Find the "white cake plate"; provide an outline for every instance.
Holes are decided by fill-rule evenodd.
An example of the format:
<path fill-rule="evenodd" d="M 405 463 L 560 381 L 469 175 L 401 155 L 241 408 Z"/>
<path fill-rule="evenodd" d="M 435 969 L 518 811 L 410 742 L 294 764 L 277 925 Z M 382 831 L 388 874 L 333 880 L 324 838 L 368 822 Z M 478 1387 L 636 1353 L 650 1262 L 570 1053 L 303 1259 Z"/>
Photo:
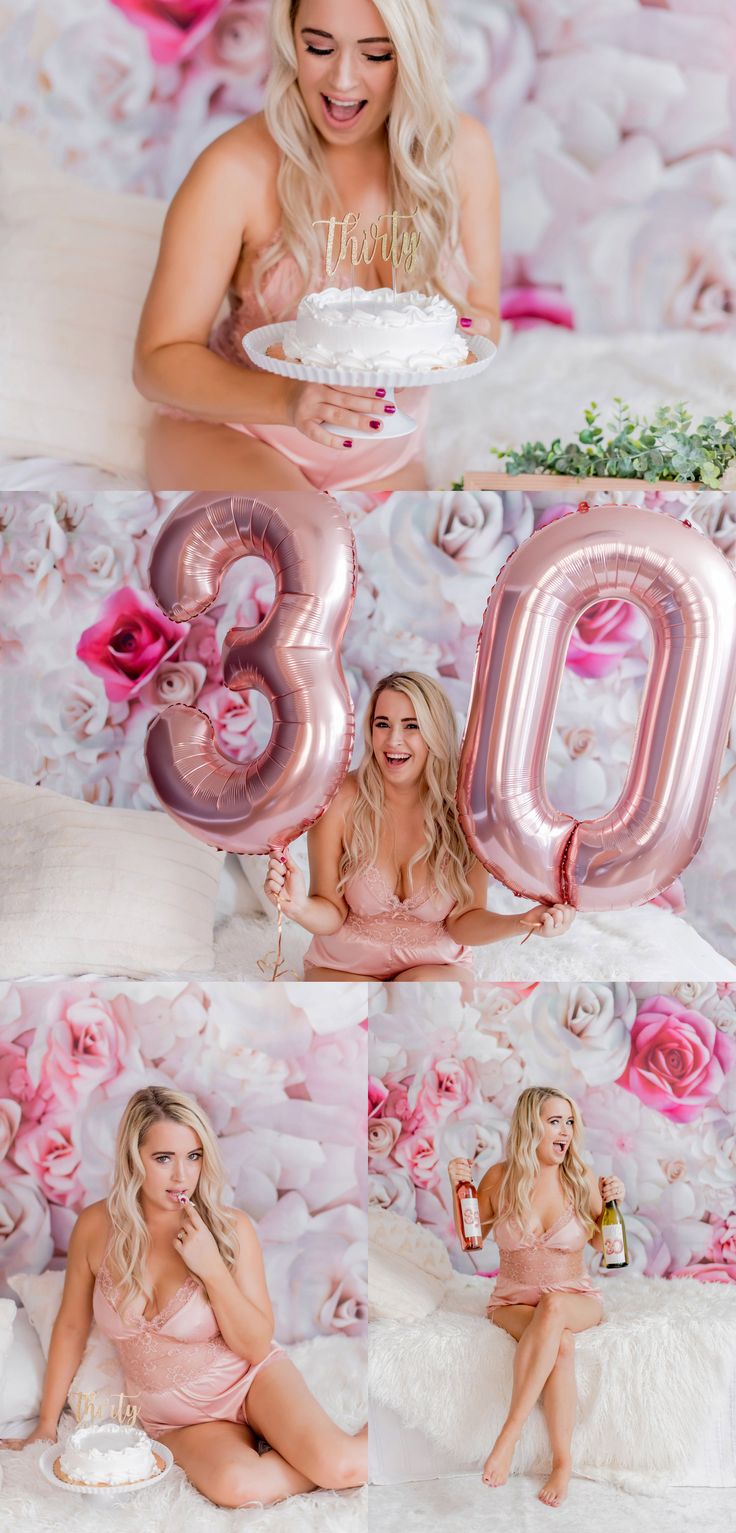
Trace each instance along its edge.
<path fill-rule="evenodd" d="M 169 1474 L 173 1465 L 173 1454 L 166 1446 L 152 1439 L 151 1447 L 164 1461 L 164 1467 L 159 1474 L 146 1480 L 117 1486 L 102 1486 L 71 1484 L 59 1478 L 54 1472 L 53 1465 L 63 1451 L 63 1445 L 57 1442 L 44 1449 L 39 1461 L 40 1470 L 47 1482 L 63 1491 L 86 1495 L 94 1495 L 109 1498 L 144 1490 L 161 1483 Z"/>
<path fill-rule="evenodd" d="M 384 371 L 351 367 L 328 367 L 288 361 L 270 356 L 269 349 L 281 344 L 295 328 L 295 320 L 260 327 L 246 334 L 242 343 L 248 357 L 259 369 L 306 382 L 324 383 L 334 387 L 385 388 L 387 394 L 380 404 L 395 403 L 394 390 L 398 388 L 432 387 L 442 384 L 457 383 L 477 376 L 487 369 L 496 353 L 496 346 L 488 338 L 463 331 L 459 332 L 467 342 L 474 360 L 454 367 L 431 369 L 421 372 L 404 369 Z M 343 437 L 348 429 L 352 438 L 376 441 L 408 435 L 417 429 L 417 422 L 397 405 L 395 414 L 381 415 L 383 425 L 380 433 L 325 424 L 325 430 Z"/>

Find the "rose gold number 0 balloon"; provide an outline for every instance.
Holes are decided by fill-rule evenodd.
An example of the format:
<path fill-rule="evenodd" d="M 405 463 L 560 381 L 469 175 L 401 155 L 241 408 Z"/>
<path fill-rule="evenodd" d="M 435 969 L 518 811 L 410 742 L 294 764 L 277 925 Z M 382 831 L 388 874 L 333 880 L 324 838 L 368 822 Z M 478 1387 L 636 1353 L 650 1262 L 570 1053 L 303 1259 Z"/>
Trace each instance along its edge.
<path fill-rule="evenodd" d="M 273 715 L 272 738 L 257 760 L 241 765 L 221 753 L 209 717 L 196 708 L 174 704 L 155 718 L 148 730 L 145 751 L 150 779 L 161 802 L 174 819 L 199 839 L 228 850 L 255 853 L 286 845 L 323 813 L 347 772 L 354 732 L 352 703 L 340 662 L 340 647 L 354 599 L 356 573 L 353 537 L 335 501 L 321 493 L 284 492 L 276 496 L 191 496 L 176 509 L 161 530 L 150 558 L 150 584 L 158 604 L 175 620 L 191 619 L 212 605 L 226 570 L 245 554 L 264 557 L 274 573 L 276 588 L 273 605 L 258 627 L 231 629 L 223 647 L 224 680 L 236 693 L 257 687 L 270 701 Z"/>
<path fill-rule="evenodd" d="M 606 505 L 583 515 L 570 515 L 534 533 L 508 560 L 491 594 L 481 630 L 458 779 L 458 807 L 465 835 L 477 856 L 494 875 L 517 892 L 541 901 L 564 901 L 583 910 L 623 909 L 649 900 L 674 880 L 699 849 L 714 799 L 736 691 L 736 578 L 722 553 L 695 530 L 664 515 L 631 506 Z M 544 774 L 558 694 L 572 629 L 589 605 L 611 597 L 634 602 L 650 620 L 653 644 L 628 774 L 618 802 L 599 819 L 580 821 L 554 809 L 547 795 Z"/>

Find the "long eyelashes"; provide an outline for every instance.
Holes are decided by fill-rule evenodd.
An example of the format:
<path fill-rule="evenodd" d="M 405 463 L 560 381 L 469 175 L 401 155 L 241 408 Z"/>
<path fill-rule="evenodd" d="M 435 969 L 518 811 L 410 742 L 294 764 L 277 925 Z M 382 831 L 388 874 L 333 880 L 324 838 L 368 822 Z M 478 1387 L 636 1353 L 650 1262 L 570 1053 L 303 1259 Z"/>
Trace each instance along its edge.
<path fill-rule="evenodd" d="M 314 56 L 323 57 L 327 57 L 331 55 L 334 50 L 328 49 L 320 49 L 312 45 L 306 44 L 306 51 Z M 388 62 L 393 60 L 393 54 L 389 53 L 380 56 L 364 55 L 367 62 Z"/>

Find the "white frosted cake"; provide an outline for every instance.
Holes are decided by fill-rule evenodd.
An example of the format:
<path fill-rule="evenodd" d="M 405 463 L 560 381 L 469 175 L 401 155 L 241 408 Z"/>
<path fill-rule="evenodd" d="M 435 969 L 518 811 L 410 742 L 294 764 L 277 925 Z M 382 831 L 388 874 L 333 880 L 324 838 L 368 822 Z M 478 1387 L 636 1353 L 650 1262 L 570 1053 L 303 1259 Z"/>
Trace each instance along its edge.
<path fill-rule="evenodd" d="M 54 1466 L 56 1476 L 70 1483 L 91 1486 L 122 1486 L 149 1480 L 159 1475 L 164 1464 L 153 1452 L 151 1440 L 144 1431 L 112 1422 L 78 1427 L 70 1436 Z"/>
<path fill-rule="evenodd" d="M 457 330 L 457 314 L 451 303 L 441 296 L 418 292 L 396 293 L 386 288 L 376 290 L 328 288 L 308 295 L 299 304 L 296 320 L 285 336 L 283 348 L 288 360 L 330 367 L 350 367 L 381 371 L 417 371 L 458 366 L 464 362 L 468 354 L 467 342 Z"/>

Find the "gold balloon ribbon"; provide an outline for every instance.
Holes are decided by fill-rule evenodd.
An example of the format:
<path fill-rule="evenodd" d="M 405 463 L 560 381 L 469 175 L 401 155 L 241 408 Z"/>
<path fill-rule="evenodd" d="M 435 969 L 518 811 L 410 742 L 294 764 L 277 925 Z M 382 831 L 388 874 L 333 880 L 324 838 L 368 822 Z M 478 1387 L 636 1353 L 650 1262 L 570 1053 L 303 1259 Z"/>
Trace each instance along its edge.
<path fill-rule="evenodd" d="M 261 974 L 266 975 L 269 969 L 271 970 L 269 977 L 270 982 L 275 982 L 287 974 L 291 974 L 296 980 L 300 977 L 292 970 L 287 969 L 283 954 L 283 915 L 281 903 L 281 895 L 277 899 L 277 945 L 274 953 L 273 949 L 256 962 Z"/>

